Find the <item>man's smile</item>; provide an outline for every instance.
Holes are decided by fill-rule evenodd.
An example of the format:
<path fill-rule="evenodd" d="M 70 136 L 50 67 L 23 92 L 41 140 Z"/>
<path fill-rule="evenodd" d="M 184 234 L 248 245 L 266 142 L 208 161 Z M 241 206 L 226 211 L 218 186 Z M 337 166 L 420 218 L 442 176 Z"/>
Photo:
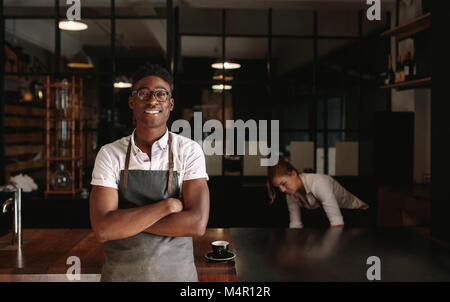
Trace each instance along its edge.
<path fill-rule="evenodd" d="M 144 112 L 147 114 L 156 115 L 162 112 L 162 110 L 157 110 L 154 109 L 150 110 L 145 110 Z"/>

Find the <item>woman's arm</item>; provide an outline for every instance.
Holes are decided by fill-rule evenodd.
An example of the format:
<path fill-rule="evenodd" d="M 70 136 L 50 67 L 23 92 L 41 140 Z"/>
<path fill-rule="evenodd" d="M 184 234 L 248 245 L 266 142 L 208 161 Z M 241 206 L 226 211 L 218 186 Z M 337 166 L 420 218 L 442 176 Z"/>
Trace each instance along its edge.
<path fill-rule="evenodd" d="M 344 222 L 343 217 L 341 213 L 340 208 L 335 195 L 333 191 L 333 185 L 331 180 L 326 179 L 315 182 L 312 187 L 311 191 L 315 197 L 319 200 L 322 205 L 325 212 L 329 220 L 331 227 L 344 227 Z"/>
<path fill-rule="evenodd" d="M 303 224 L 301 220 L 301 208 L 299 200 L 294 196 L 292 196 L 286 195 L 286 200 L 289 212 L 290 223 L 289 224 L 289 228 L 303 228 Z"/>

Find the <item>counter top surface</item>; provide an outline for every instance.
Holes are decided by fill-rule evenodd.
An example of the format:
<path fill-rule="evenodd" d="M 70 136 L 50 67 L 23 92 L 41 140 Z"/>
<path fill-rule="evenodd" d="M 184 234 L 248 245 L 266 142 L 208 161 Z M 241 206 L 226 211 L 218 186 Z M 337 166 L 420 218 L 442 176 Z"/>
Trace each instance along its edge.
<path fill-rule="evenodd" d="M 45 274 L 51 274 L 60 277 L 51 280 L 64 281 L 66 273 L 70 265 L 66 263 L 70 255 L 79 257 L 81 264 L 81 274 L 85 276 L 92 275 L 87 279 L 95 281 L 99 280 L 102 266 L 104 262 L 103 244 L 96 240 L 91 230 L 87 229 L 23 229 L 23 236 L 24 243 L 21 256 L 17 250 L 7 250 L 0 248 L 0 281 L 10 281 L 49 280 L 41 277 Z M 199 281 L 212 281 L 216 282 L 227 281 L 237 281 L 236 276 L 234 261 L 222 262 L 210 262 L 204 258 L 205 254 L 211 250 L 210 243 L 215 240 L 225 240 L 230 241 L 228 229 L 208 229 L 203 237 L 194 237 L 194 256 L 199 278 Z M 10 241 L 11 233 L 0 237 L 0 241 L 4 247 Z"/>
<path fill-rule="evenodd" d="M 368 282 L 367 274 L 374 276 L 376 262 L 368 258 L 375 255 L 379 260 L 380 281 L 389 282 L 433 282 L 450 281 L 450 245 L 433 241 L 406 228 L 375 228 L 371 229 L 355 228 L 333 229 L 247 229 L 239 228 L 230 230 L 231 240 L 237 255 L 236 260 L 236 269 L 238 281 L 311 282 Z"/>
<path fill-rule="evenodd" d="M 298 282 L 307 281 L 344 282 L 351 281 L 355 282 L 366 281 L 369 268 L 374 267 L 375 262 L 368 262 L 369 257 L 378 256 L 381 281 L 422 281 L 450 281 L 450 245 L 441 244 L 415 233 L 408 229 L 394 228 L 360 229 L 356 228 L 340 229 L 283 229 L 261 228 L 238 228 L 222 229 L 207 229 L 205 236 L 194 238 L 194 256 L 200 281 L 289 281 Z M 16 250 L 5 250 L 0 248 L 0 281 L 31 281 L 25 277 L 36 276 L 31 280 L 42 281 L 53 281 L 47 276 L 60 276 L 59 281 L 65 281 L 68 265 L 66 261 L 71 256 L 79 256 L 81 263 L 81 273 L 85 281 L 98 281 L 104 259 L 102 244 L 97 241 L 89 229 L 24 229 L 24 244 L 21 257 Z M 210 242 L 216 240 L 226 240 L 230 242 L 230 248 L 236 255 L 234 261 L 216 263 L 207 261 L 204 256 L 210 249 Z M 9 234 L 0 238 L 4 242 L 11 239 Z"/>

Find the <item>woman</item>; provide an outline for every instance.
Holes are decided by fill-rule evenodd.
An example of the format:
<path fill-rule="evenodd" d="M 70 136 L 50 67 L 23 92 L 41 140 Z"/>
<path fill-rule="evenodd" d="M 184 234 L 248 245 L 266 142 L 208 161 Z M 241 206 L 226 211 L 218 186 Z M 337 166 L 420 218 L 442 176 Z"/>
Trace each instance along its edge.
<path fill-rule="evenodd" d="M 267 184 L 269 195 L 273 203 L 275 196 L 275 188 L 277 188 L 282 192 L 287 194 L 286 202 L 289 210 L 290 221 L 289 228 L 303 228 L 303 224 L 301 218 L 300 208 L 315 209 L 322 206 L 327 216 L 332 228 L 344 227 L 344 219 L 339 208 L 358 209 L 366 210 L 370 207 L 365 203 L 349 192 L 331 177 L 327 175 L 307 173 L 300 173 L 286 160 L 280 159 L 277 164 L 269 168 Z"/>

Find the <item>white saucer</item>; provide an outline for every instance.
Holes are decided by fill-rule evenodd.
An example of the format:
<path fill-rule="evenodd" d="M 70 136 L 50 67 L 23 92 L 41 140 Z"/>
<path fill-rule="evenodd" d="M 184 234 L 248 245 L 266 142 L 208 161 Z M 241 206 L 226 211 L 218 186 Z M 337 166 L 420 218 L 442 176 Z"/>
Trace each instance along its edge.
<path fill-rule="evenodd" d="M 231 252 L 227 252 L 227 254 L 222 257 L 219 258 L 215 256 L 213 252 L 208 252 L 210 253 L 205 254 L 205 258 L 211 261 L 228 261 L 234 259 L 236 255 L 235 254 Z"/>

